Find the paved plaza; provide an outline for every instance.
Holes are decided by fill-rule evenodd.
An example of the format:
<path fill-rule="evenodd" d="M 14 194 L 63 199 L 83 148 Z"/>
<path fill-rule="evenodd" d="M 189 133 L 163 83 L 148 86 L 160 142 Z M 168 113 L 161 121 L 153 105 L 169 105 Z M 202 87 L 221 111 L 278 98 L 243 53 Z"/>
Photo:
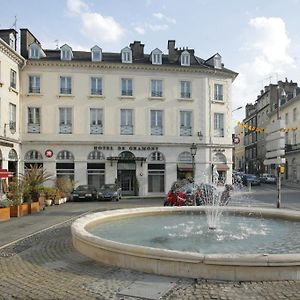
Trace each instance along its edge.
<path fill-rule="evenodd" d="M 75 217 L 90 211 L 98 211 L 110 209 L 143 206 L 161 205 L 161 200 L 148 199 L 138 200 L 125 199 L 118 203 L 114 202 L 92 203 L 67 203 L 60 206 L 51 207 L 36 215 L 27 216 L 9 221 L 0 223 L 0 299 L 125 299 L 138 299 L 134 297 L 123 296 L 122 291 L 136 282 L 143 279 L 147 279 L 149 275 L 138 272 L 105 265 L 94 261 L 78 253 L 72 245 L 70 227 Z M 162 294 L 161 299 L 275 299 L 300 299 L 300 281 L 262 282 L 229 282 L 197 280 L 178 278 L 174 278 L 172 287 Z M 18 237 L 18 230 L 23 234 L 24 226 L 32 233 L 37 232 L 25 238 Z M 9 227 L 15 240 L 19 240 L 10 244 L 8 231 Z M 41 231 L 43 223 L 49 229 Z M 3 239 L 8 245 L 4 246 Z"/>

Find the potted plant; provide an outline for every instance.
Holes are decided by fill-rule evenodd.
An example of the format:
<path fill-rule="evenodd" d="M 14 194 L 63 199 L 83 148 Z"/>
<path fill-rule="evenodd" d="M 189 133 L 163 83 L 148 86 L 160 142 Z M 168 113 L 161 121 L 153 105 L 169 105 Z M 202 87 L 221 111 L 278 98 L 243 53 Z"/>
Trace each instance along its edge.
<path fill-rule="evenodd" d="M 65 203 L 67 200 L 71 192 L 73 191 L 74 187 L 74 182 L 67 178 L 57 178 L 55 181 L 55 187 L 61 199 L 60 201 L 61 203 Z"/>
<path fill-rule="evenodd" d="M 50 206 L 54 204 L 55 195 L 56 193 L 56 189 L 52 187 L 44 187 L 45 199 L 45 204 L 46 206 Z"/>
<path fill-rule="evenodd" d="M 9 182 L 7 197 L 10 201 L 11 206 L 10 207 L 10 216 L 13 217 L 18 217 L 22 216 L 25 210 L 26 209 L 22 209 L 21 203 L 22 205 L 22 189 L 20 181 L 18 177 L 14 177 L 10 183 Z"/>
<path fill-rule="evenodd" d="M 25 174 L 21 175 L 21 180 L 23 191 L 23 198 L 24 202 L 28 203 L 29 209 L 29 213 L 31 213 L 39 211 L 41 207 L 39 200 L 41 185 L 52 177 L 52 175 L 46 171 L 43 167 L 35 165 L 30 165 L 30 168 L 26 170 Z M 43 202 L 42 205 L 42 209 L 44 205 L 44 203 Z"/>
<path fill-rule="evenodd" d="M 4 199 L 0 200 L 0 221 L 2 221 L 9 220 L 10 218 L 10 201 L 7 199 Z"/>

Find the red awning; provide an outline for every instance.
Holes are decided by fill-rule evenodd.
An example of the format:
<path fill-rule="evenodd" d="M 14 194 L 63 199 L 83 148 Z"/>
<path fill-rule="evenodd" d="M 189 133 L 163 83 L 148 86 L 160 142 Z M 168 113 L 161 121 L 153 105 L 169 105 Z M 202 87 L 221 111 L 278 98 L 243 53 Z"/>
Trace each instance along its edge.
<path fill-rule="evenodd" d="M 178 162 L 177 167 L 179 171 L 188 172 L 192 172 L 192 164 L 190 163 L 179 163 Z"/>
<path fill-rule="evenodd" d="M 14 172 L 10 172 L 6 170 L 8 169 L 0 169 L 0 178 L 4 178 L 13 177 Z"/>
<path fill-rule="evenodd" d="M 215 164 L 217 171 L 225 171 L 229 170 L 229 168 L 227 164 L 217 164 L 216 165 Z"/>

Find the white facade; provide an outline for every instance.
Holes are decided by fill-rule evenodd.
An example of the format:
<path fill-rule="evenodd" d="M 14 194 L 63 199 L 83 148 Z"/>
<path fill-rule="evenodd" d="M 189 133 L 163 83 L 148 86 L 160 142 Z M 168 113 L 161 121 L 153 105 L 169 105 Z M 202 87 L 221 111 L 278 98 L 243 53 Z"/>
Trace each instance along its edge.
<path fill-rule="evenodd" d="M 216 70 L 214 68 L 180 67 L 180 57 L 178 65 L 152 65 L 148 55 L 144 63 L 135 63 L 135 52 L 132 50 L 132 63 L 122 63 L 121 54 L 119 60 L 112 62 L 107 60 L 104 52 L 101 61 L 82 60 L 74 50 L 72 61 L 48 59 L 46 50 L 46 57 L 42 59 L 28 60 L 21 76 L 22 93 L 21 98 L 21 127 L 22 153 L 21 164 L 40 163 L 53 174 L 70 176 L 75 181 L 75 185 L 91 183 L 95 185 L 119 181 L 125 194 L 154 195 L 166 193 L 174 181 L 179 177 L 192 176 L 192 160 L 190 149 L 192 143 L 196 143 L 198 149 L 195 159 L 195 177 L 197 181 L 209 181 L 213 165 L 219 165 L 227 182 L 231 182 L 232 157 L 232 145 L 230 128 L 231 120 L 231 84 L 237 74 L 229 70 Z M 46 156 L 47 149 L 54 155 Z M 92 57 L 90 53 L 85 57 Z"/>
<path fill-rule="evenodd" d="M 24 65 L 25 61 L 13 48 L 14 45 L 10 45 L 0 37 L 0 169 L 6 169 L 17 174 L 19 171 L 19 166 L 18 164 L 21 156 L 19 131 L 20 125 L 19 120 L 20 118 L 19 113 L 20 91 L 20 69 Z M 8 29 L 7 32 L 8 36 L 12 36 L 14 29 L 10 34 Z"/>

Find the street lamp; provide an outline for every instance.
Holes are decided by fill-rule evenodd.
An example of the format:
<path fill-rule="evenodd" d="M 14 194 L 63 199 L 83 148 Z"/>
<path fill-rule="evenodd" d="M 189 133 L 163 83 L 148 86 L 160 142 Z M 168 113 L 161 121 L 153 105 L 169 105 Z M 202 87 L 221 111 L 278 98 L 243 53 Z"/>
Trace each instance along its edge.
<path fill-rule="evenodd" d="M 241 106 L 237 108 L 233 110 L 231 111 L 234 112 L 243 108 L 242 106 Z"/>
<path fill-rule="evenodd" d="M 197 145 L 194 143 L 193 143 L 190 148 L 190 150 L 192 158 L 192 175 L 194 181 L 195 173 L 195 157 L 197 150 Z"/>

